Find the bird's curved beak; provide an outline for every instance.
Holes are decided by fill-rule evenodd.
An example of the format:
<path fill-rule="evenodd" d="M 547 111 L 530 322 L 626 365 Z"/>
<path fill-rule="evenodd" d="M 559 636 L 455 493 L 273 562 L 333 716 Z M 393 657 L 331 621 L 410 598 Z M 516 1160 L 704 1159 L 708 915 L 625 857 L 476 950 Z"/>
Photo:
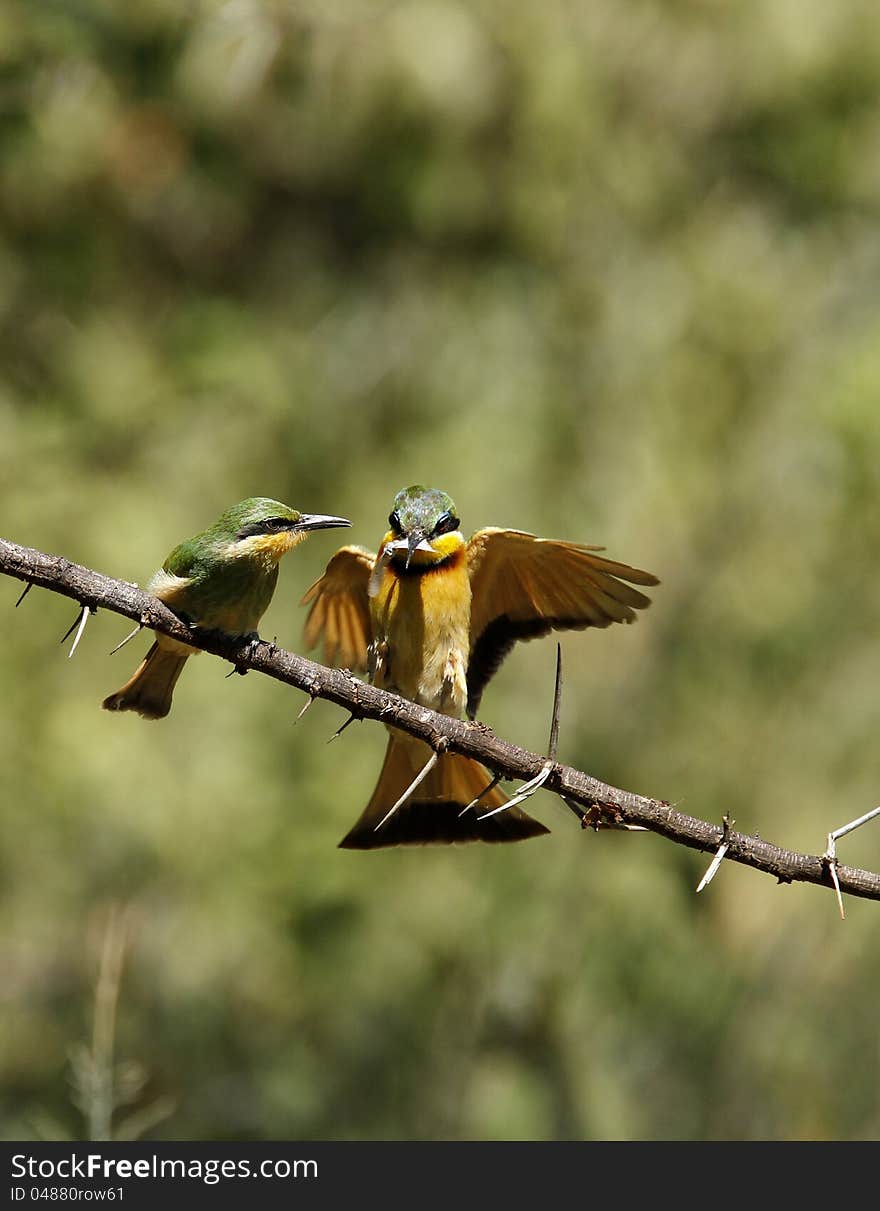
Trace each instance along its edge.
<path fill-rule="evenodd" d="M 305 531 L 329 528 L 339 528 L 350 527 L 352 523 L 347 519 L 330 515 L 302 514 L 299 520 L 291 525 L 292 529 Z"/>

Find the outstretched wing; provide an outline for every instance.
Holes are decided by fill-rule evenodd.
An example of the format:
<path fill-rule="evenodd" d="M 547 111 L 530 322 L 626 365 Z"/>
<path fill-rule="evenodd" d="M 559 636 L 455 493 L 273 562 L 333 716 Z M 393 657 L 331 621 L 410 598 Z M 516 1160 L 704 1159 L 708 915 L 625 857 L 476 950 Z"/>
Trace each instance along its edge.
<path fill-rule="evenodd" d="M 543 539 L 522 531 L 487 528 L 474 533 L 468 544 L 468 563 L 472 592 L 470 653 L 467 673 L 469 717 L 474 718 L 485 686 L 516 641 L 547 635 L 552 630 L 606 627 L 615 622 L 633 622 L 636 610 L 646 608 L 651 600 L 626 582 L 649 586 L 660 583 L 653 574 L 597 555 L 601 548 Z"/>
<path fill-rule="evenodd" d="M 334 554 L 321 577 L 313 583 L 302 598 L 301 605 L 312 604 L 304 626 L 304 639 L 307 650 L 316 647 L 323 639 L 325 664 L 349 668 L 354 671 L 367 671 L 367 649 L 371 636 L 371 626 L 367 588 L 375 555 L 361 547 L 347 545 Z"/>

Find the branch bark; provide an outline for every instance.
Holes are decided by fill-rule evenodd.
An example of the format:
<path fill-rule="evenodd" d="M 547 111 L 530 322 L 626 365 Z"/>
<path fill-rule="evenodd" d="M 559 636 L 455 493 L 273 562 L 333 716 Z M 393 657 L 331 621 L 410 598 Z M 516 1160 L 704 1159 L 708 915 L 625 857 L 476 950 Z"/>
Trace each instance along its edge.
<path fill-rule="evenodd" d="M 58 556 L 49 555 L 0 538 L 0 572 L 72 599 L 93 610 L 101 607 L 230 661 L 238 667 L 263 673 L 317 698 L 323 698 L 349 710 L 357 718 L 375 720 L 393 726 L 432 745 L 473 757 L 506 779 L 527 780 L 542 772 L 549 759 L 499 738 L 487 726 L 448 717 L 362 682 L 346 670 L 332 669 L 264 641 L 253 644 L 244 639 L 187 626 L 160 601 L 131 584 L 115 580 Z M 553 760 L 544 788 L 579 804 L 590 813 L 591 822 L 640 825 L 675 842 L 705 852 L 715 852 L 724 840 L 728 842 L 726 858 L 774 876 L 780 882 L 803 881 L 834 889 L 828 857 L 785 850 L 758 837 L 733 831 L 725 838 L 723 827 L 679 812 L 664 801 L 610 786 L 582 771 Z M 836 868 L 841 890 L 856 897 L 880 900 L 880 874 L 839 864 Z"/>

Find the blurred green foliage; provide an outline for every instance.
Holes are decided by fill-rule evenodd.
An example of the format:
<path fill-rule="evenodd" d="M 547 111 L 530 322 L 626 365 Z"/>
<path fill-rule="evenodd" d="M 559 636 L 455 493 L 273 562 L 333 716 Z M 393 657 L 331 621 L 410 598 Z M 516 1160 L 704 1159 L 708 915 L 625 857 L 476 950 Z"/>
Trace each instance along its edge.
<path fill-rule="evenodd" d="M 394 492 L 418 480 L 450 490 L 467 528 L 499 523 L 590 543 L 661 575 L 654 606 L 634 627 L 566 637 L 561 757 L 601 777 L 795 848 L 822 851 L 826 832 L 877 803 L 880 423 L 880 24 L 870 0 L 564 2 L 303 0 L 6 0 L 0 25 L 0 533 L 142 584 L 172 546 L 251 493 L 354 518 L 353 542 L 376 543 Z M 97 704 L 135 665 L 141 638 L 109 660 L 126 622 L 101 612 L 70 662 L 56 642 L 73 617 L 71 602 L 36 592 L 14 613 L 19 584 L 6 581 L 0 713 L 0 1062 L 5 1136 L 82 1136 L 70 1059 L 90 1037 L 98 951 L 112 904 L 127 903 L 132 924 L 116 1020 L 116 1054 L 147 1074 L 133 1109 L 172 1099 L 156 1138 L 870 1138 L 880 1133 L 877 906 L 853 900 L 842 926 L 831 895 L 727 865 L 699 898 L 693 889 L 709 860 L 650 836 L 584 835 L 549 795 L 533 801 L 553 836 L 519 846 L 351 853 L 334 848 L 372 790 L 386 739 L 366 723 L 325 747 L 341 713 L 321 702 L 293 729 L 302 697 L 262 677 L 231 678 L 213 657 L 190 662 L 166 722 L 103 714 Z M 502 736 L 539 749 L 547 740 L 555 647 L 546 641 L 518 647 L 486 694 L 481 714 Z M 299 647 L 299 596 L 332 552 L 334 536 L 318 535 L 285 562 L 263 635 Z M 876 825 L 842 843 L 844 861 L 880 867 Z"/>

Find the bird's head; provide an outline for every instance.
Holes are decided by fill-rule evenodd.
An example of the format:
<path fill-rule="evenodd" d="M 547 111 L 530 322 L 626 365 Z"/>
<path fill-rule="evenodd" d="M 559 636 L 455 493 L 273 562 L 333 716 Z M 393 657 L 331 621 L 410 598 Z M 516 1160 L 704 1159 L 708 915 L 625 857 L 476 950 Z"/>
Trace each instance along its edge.
<path fill-rule="evenodd" d="M 344 518 L 326 515 L 302 513 L 276 500 L 261 497 L 246 499 L 227 510 L 213 527 L 225 541 L 228 554 L 235 556 L 260 556 L 277 561 L 289 550 L 305 539 L 311 530 L 351 526 L 351 522 Z"/>
<path fill-rule="evenodd" d="M 454 503 L 449 495 L 442 491 L 415 485 L 400 492 L 395 498 L 389 518 L 390 529 L 383 539 L 383 552 L 396 563 L 403 563 L 405 568 L 432 565 L 443 561 L 458 551 L 465 543 L 459 528 L 460 524 Z"/>

